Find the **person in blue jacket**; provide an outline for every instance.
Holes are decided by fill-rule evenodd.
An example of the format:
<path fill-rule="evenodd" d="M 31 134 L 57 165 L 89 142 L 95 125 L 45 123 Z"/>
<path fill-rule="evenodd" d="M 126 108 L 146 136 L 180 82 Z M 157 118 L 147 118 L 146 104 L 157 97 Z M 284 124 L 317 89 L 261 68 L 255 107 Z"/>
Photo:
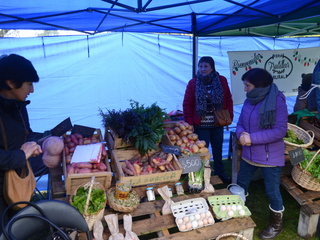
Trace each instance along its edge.
<path fill-rule="evenodd" d="M 246 93 L 246 99 L 243 105 L 236 129 L 236 135 L 242 147 L 242 158 L 240 164 L 240 169 L 237 178 L 237 184 L 242 187 L 247 195 L 250 181 L 255 172 L 258 168 L 262 169 L 266 194 L 269 199 L 270 219 L 269 226 L 258 235 L 263 239 L 272 239 L 282 232 L 283 228 L 283 216 L 284 210 L 283 201 L 280 190 L 280 176 L 282 168 L 285 163 L 285 158 L 284 153 L 285 149 L 284 138 L 287 130 L 288 114 L 285 96 L 273 82 L 273 78 L 269 72 L 260 68 L 254 68 L 242 75 L 242 80 L 244 84 L 244 89 Z"/>
<path fill-rule="evenodd" d="M 0 217 L 8 205 L 5 200 L 3 190 L 4 176 L 5 170 L 14 169 L 17 171 L 26 165 L 26 160 L 29 160 L 34 172 L 39 168 L 45 167 L 42 161 L 41 154 L 42 153 L 41 146 L 35 142 L 34 134 L 30 127 L 27 109 L 26 106 L 31 102 L 26 100 L 27 96 L 34 92 L 33 83 L 39 81 L 38 75 L 31 62 L 22 56 L 14 54 L 0 56 Z M 13 211 L 9 211 L 9 218 L 13 216 L 16 213 Z"/>

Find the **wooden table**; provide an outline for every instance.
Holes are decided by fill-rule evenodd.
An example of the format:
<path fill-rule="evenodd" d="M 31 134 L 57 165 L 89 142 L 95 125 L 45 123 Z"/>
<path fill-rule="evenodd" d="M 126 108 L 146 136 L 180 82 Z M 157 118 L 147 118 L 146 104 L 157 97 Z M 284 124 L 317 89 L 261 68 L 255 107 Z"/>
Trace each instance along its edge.
<path fill-rule="evenodd" d="M 165 240 L 174 239 L 179 240 L 194 239 L 201 240 L 214 239 L 221 234 L 234 232 L 239 233 L 245 236 L 250 240 L 252 240 L 254 228 L 256 226 L 251 217 L 240 218 L 236 218 L 225 221 L 216 221 L 213 225 L 186 232 L 179 232 L 175 222 L 175 218 L 172 214 L 166 215 L 162 215 L 161 212 L 164 200 L 148 201 L 146 199 L 146 190 L 147 186 L 142 186 L 138 187 L 134 187 L 134 189 L 144 201 L 142 201 L 136 210 L 130 213 L 132 215 L 133 219 L 132 231 L 136 233 L 139 236 L 140 240 L 147 239 L 160 239 Z M 49 194 L 51 199 L 56 199 L 68 202 L 68 195 L 66 197 L 62 171 L 62 168 L 50 169 L 48 181 L 50 187 Z M 164 183 L 153 186 L 155 189 L 167 185 L 172 188 L 174 197 L 170 198 L 175 202 L 193 198 L 202 197 L 206 199 L 210 196 L 215 195 L 227 195 L 231 194 L 228 189 L 216 189 L 214 194 L 201 193 L 195 194 L 175 195 L 175 190 L 174 183 Z M 119 222 L 119 232 L 124 233 L 122 221 L 124 213 L 115 212 L 107 206 L 105 210 L 105 215 L 116 213 L 118 214 Z M 218 176 L 211 176 L 211 185 L 216 186 L 223 183 Z M 103 235 L 103 239 L 109 239 L 110 233 L 104 218 L 102 222 L 105 227 Z M 85 240 L 86 238 L 84 234 L 79 235 L 80 240 Z M 188 189 L 186 182 L 183 185 L 186 192 Z M 212 212 L 210 205 L 209 207 L 210 211 Z"/>
<path fill-rule="evenodd" d="M 300 210 L 299 221 L 297 229 L 298 234 L 301 238 L 305 238 L 305 239 L 314 237 L 316 235 L 317 227 L 320 211 L 320 191 L 315 191 L 307 190 L 298 185 L 292 178 L 291 176 L 282 176 L 281 180 L 281 184 L 296 201 L 301 205 Z"/>

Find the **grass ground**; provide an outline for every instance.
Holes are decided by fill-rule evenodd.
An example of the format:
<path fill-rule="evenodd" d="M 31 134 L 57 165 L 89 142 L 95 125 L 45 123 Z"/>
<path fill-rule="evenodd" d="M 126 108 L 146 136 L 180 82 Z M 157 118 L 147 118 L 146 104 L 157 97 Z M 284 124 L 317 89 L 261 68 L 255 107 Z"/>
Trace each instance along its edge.
<path fill-rule="evenodd" d="M 264 228 L 268 226 L 269 220 L 269 203 L 264 191 L 264 185 L 263 180 L 257 180 L 251 182 L 249 189 L 249 195 L 246 200 L 246 205 L 252 213 L 251 217 L 256 224 L 257 225 L 254 232 L 253 240 L 261 239 L 257 236 Z M 297 235 L 297 230 L 299 218 L 300 206 L 293 198 L 288 192 L 281 187 L 281 190 L 285 208 L 284 217 L 284 230 L 275 240 L 299 240 L 303 239 Z M 231 175 L 231 160 L 224 160 L 225 168 L 230 177 Z M 308 240 L 319 240 L 315 237 Z M 228 185 L 220 185 L 219 187 L 225 187 Z"/>

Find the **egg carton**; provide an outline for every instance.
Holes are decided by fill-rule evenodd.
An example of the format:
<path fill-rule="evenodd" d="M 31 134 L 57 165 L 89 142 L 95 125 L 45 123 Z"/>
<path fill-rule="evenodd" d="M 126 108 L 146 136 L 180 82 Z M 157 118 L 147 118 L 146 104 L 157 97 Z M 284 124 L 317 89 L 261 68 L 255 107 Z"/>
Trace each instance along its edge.
<path fill-rule="evenodd" d="M 185 200 L 171 204 L 171 210 L 175 218 L 175 221 L 180 232 L 184 232 L 211 225 L 215 222 L 211 212 L 210 212 L 208 204 L 204 198 L 195 198 L 191 199 Z"/>
<path fill-rule="evenodd" d="M 223 221 L 233 218 L 242 217 L 247 217 L 251 215 L 251 214 L 250 210 L 246 207 L 242 198 L 238 195 L 222 195 L 220 196 L 212 196 L 208 197 L 208 201 L 210 205 L 211 206 L 216 219 Z"/>

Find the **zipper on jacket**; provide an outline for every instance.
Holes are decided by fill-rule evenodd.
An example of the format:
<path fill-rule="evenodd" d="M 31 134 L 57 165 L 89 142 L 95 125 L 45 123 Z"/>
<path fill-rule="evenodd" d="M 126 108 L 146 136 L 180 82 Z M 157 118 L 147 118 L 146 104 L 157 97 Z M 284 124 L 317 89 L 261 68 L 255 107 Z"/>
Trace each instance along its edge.
<path fill-rule="evenodd" d="M 268 146 L 270 145 L 266 144 L 265 148 L 266 152 L 266 161 L 268 161 L 269 157 L 269 153 Z"/>

